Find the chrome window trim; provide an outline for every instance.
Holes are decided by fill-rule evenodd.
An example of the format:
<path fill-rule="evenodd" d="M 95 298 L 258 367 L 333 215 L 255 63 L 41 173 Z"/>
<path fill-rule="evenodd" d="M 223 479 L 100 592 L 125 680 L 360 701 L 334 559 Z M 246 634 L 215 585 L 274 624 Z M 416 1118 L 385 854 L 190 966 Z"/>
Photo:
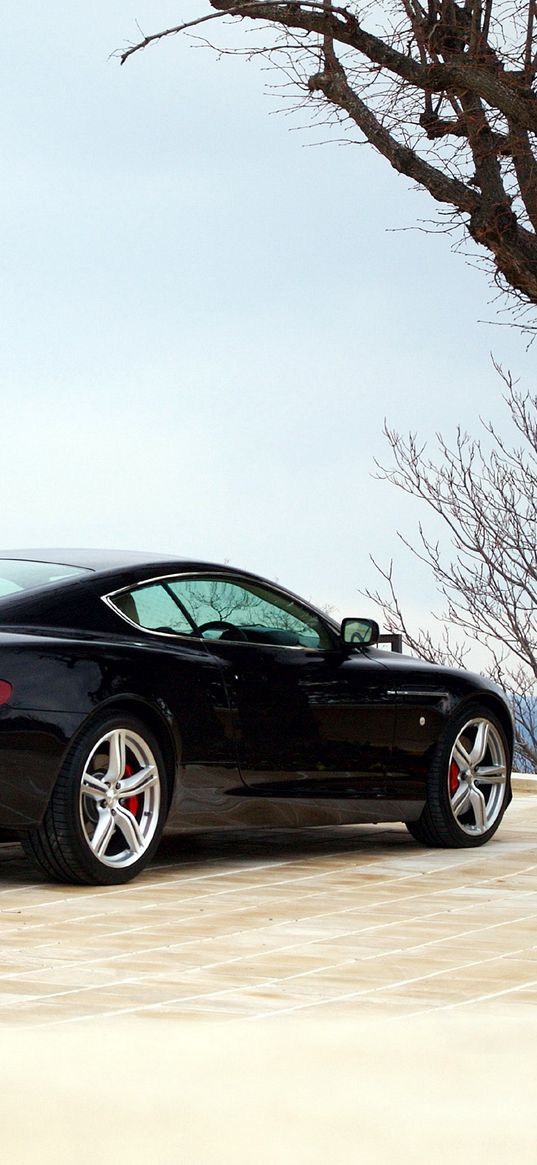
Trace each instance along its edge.
<path fill-rule="evenodd" d="M 114 596 L 134 592 L 137 588 L 156 583 L 182 579 L 222 579 L 230 583 L 242 581 L 265 585 L 264 580 L 238 575 L 228 575 L 225 571 L 217 571 L 212 572 L 194 571 L 177 572 L 147 578 L 100 596 L 101 600 L 118 616 L 139 632 L 160 637 L 167 640 L 181 639 L 191 642 L 201 643 L 210 646 L 219 642 L 218 640 L 208 640 L 194 634 L 190 635 L 180 632 L 164 632 L 144 627 L 130 619 L 113 604 Z M 307 647 L 303 645 L 257 644 L 238 639 L 225 641 L 248 648 L 259 648 L 290 651 L 327 652 L 335 650 L 335 645 L 326 648 L 320 647 Z M 327 630 L 330 635 L 337 636 L 337 628 L 315 610 L 306 606 Z M 268 583 L 268 589 L 303 606 L 303 601 L 283 589 L 279 590 Z"/>

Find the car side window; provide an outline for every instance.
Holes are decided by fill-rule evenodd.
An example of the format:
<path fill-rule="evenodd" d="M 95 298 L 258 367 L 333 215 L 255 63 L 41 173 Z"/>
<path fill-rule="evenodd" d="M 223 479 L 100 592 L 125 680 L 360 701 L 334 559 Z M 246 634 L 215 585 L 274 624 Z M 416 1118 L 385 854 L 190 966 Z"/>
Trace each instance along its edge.
<path fill-rule="evenodd" d="M 160 582 L 156 582 L 142 585 L 133 589 L 111 597 L 109 601 L 123 616 L 144 629 L 171 633 L 191 635 L 195 633 L 194 628 L 177 598 L 172 594 L 168 586 Z"/>
<path fill-rule="evenodd" d="M 288 647 L 331 648 L 332 641 L 329 633 L 318 616 L 298 602 L 255 582 L 207 576 L 196 578 L 185 578 L 168 581 L 169 588 L 195 623 L 204 639 L 221 639 Z"/>

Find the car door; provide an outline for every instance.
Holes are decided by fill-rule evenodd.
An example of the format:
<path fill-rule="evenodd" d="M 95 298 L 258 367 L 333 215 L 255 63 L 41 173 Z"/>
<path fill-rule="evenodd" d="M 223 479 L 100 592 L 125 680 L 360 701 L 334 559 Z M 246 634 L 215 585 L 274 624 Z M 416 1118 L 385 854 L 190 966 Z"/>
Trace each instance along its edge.
<path fill-rule="evenodd" d="M 394 725 L 394 695 L 388 670 L 370 650 L 344 648 L 331 626 L 316 612 L 292 596 L 246 576 L 214 575 L 176 579 L 170 586 L 196 624 L 222 674 L 228 692 L 242 780 L 259 794 L 336 797 L 383 792 L 392 749 Z"/>

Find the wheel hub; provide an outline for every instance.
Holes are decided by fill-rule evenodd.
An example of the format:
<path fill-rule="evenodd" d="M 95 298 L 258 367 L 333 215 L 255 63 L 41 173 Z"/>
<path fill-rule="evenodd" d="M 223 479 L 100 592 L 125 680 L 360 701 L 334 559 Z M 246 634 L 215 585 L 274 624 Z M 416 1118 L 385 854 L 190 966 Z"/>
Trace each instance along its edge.
<path fill-rule="evenodd" d="M 484 717 L 476 717 L 467 722 L 458 734 L 452 750 L 448 773 L 448 784 L 451 809 L 458 826 L 466 833 L 472 836 L 484 835 L 494 824 L 500 815 L 504 804 L 507 778 L 507 756 L 500 733 L 492 721 Z"/>
<path fill-rule="evenodd" d="M 117 868 L 127 867 L 141 860 L 151 844 L 159 823 L 160 789 L 160 778 L 154 755 L 147 741 L 139 734 L 127 728 L 118 727 L 103 736 L 88 758 L 82 776 L 80 790 L 80 813 L 83 832 L 90 849 L 100 863 Z"/>

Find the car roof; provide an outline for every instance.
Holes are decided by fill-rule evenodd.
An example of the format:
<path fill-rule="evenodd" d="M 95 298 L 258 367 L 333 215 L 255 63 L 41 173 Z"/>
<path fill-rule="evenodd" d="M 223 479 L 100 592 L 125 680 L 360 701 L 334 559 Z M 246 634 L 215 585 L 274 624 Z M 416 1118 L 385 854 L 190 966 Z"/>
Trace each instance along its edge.
<path fill-rule="evenodd" d="M 93 606 L 93 599 L 103 597 L 103 587 L 110 594 L 159 576 L 210 571 L 229 578 L 238 577 L 276 589 L 317 613 L 325 622 L 337 630 L 336 622 L 310 602 L 274 582 L 248 570 L 193 557 L 184 557 L 140 551 L 92 549 L 50 548 L 0 549 L 0 562 L 5 559 L 28 562 L 49 563 L 81 570 L 80 575 L 31 586 L 23 591 L 0 597 L 0 625 L 10 622 L 58 627 L 91 628 L 95 622 L 96 610 L 100 611 L 97 621 L 100 628 L 103 623 L 103 608 Z"/>
<path fill-rule="evenodd" d="M 41 562 L 77 567 L 98 572 L 119 569 L 131 566 L 146 566 L 151 567 L 173 563 L 182 564 L 193 560 L 172 555 L 137 551 L 97 549 L 54 548 L 27 548 L 23 549 L 0 549 L 0 559 Z"/>

